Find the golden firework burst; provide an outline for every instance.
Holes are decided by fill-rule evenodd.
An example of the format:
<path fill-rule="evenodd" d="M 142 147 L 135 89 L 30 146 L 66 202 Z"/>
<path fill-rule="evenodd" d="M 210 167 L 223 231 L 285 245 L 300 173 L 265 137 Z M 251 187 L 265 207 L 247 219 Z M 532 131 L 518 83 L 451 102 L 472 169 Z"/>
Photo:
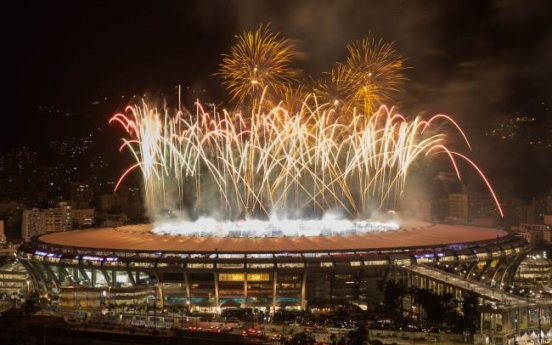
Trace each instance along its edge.
<path fill-rule="evenodd" d="M 403 73 L 405 69 L 405 58 L 401 56 L 395 51 L 393 43 L 385 43 L 382 39 L 376 40 L 371 34 L 367 38 L 360 40 L 354 42 L 347 47 L 349 55 L 343 67 L 346 71 L 342 74 L 345 79 L 342 83 L 346 85 L 346 90 L 352 92 L 351 101 L 351 105 L 362 111 L 367 115 L 371 115 L 378 109 L 381 104 L 390 102 L 392 93 L 399 91 L 402 82 L 406 79 Z"/>
<path fill-rule="evenodd" d="M 279 33 L 272 32 L 268 25 L 260 26 L 255 32 L 245 32 L 236 37 L 236 42 L 232 48 L 230 54 L 224 55 L 218 73 L 223 79 L 222 85 L 227 89 L 232 100 L 242 103 L 249 99 L 258 100 L 266 90 L 271 93 L 281 92 L 287 88 L 297 75 L 297 71 L 289 66 L 297 52 L 294 45 L 289 39 L 281 37 Z"/>

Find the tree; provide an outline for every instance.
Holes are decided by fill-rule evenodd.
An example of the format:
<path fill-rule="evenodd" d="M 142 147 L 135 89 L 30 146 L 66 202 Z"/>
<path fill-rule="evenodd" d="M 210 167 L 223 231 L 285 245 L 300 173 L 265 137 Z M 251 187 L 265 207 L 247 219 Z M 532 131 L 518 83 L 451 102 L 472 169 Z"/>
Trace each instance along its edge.
<path fill-rule="evenodd" d="M 471 292 L 466 292 L 463 296 L 462 312 L 465 320 L 465 330 L 469 332 L 471 336 L 476 333 L 478 328 L 480 317 L 479 298 L 475 293 Z"/>
<path fill-rule="evenodd" d="M 480 314 L 479 305 L 479 301 L 477 295 L 471 292 L 464 294 L 462 304 L 462 313 L 458 312 L 459 301 L 451 294 L 447 293 L 441 296 L 428 289 L 413 289 L 410 292 L 414 299 L 421 307 L 424 312 L 428 324 L 438 326 L 444 323 L 451 326 L 455 332 L 461 333 L 466 331 L 471 334 L 475 334 L 478 327 Z"/>
<path fill-rule="evenodd" d="M 445 293 L 441 298 L 440 303 L 441 301 L 441 308 L 444 315 L 444 319 L 441 322 L 445 321 L 448 324 L 454 324 L 454 321 L 457 320 L 457 316 L 459 315 L 457 311 L 458 305 L 458 301 L 453 295 L 449 293 Z"/>
<path fill-rule="evenodd" d="M 447 293 L 441 296 L 428 289 L 418 289 L 415 296 L 416 300 L 421 306 L 425 312 L 427 323 L 434 325 L 441 325 L 445 322 L 449 323 L 456 321 L 458 301 L 452 294 Z"/>
<path fill-rule="evenodd" d="M 435 312 L 437 312 L 435 306 L 436 305 L 435 296 L 430 290 L 426 289 L 418 289 L 416 297 L 417 301 L 422 308 L 425 313 L 425 318 L 429 323 L 433 322 Z"/>
<path fill-rule="evenodd" d="M 40 306 L 37 299 L 33 298 L 27 298 L 24 303 L 23 302 L 22 308 L 24 315 L 28 317 L 33 314 L 39 311 L 40 310 Z"/>
<path fill-rule="evenodd" d="M 383 302 L 388 312 L 394 314 L 400 314 L 400 310 L 402 307 L 401 303 L 404 295 L 408 290 L 404 284 L 400 283 L 391 280 L 386 283 L 384 290 L 384 298 Z"/>

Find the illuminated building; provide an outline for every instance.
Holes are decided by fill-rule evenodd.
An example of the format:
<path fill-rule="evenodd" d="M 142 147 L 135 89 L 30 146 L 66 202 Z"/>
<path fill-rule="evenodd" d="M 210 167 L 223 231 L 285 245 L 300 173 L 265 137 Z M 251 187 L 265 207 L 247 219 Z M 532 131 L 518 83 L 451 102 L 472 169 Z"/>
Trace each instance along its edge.
<path fill-rule="evenodd" d="M 522 223 L 518 226 L 512 227 L 513 232 L 514 231 L 529 242 L 534 249 L 546 243 L 551 243 L 551 231 L 550 226 L 543 224 L 532 224 Z"/>
<path fill-rule="evenodd" d="M 465 221 L 469 218 L 468 211 L 468 204 L 469 206 L 468 197 L 468 193 L 450 193 L 449 196 L 449 218 L 454 220 Z"/>
<path fill-rule="evenodd" d="M 90 227 L 94 224 L 95 220 L 95 213 L 94 209 L 88 208 L 84 208 L 86 209 L 72 209 L 71 212 L 71 216 L 73 223 L 76 227 Z"/>
<path fill-rule="evenodd" d="M 514 281 L 516 285 L 527 287 L 547 287 L 549 284 L 552 272 L 552 264 L 546 257 L 545 253 L 534 253 L 524 258 L 517 269 L 516 276 Z"/>
<path fill-rule="evenodd" d="M 310 304 L 319 301 L 331 302 L 344 300 L 369 308 L 381 300 L 381 284 L 397 267 L 419 264 L 452 267 L 467 272 L 470 279 L 481 281 L 508 283 L 515 274 L 516 265 L 510 265 L 525 254 L 529 247 L 524 240 L 505 231 L 493 228 L 413 222 L 401 225 L 399 230 L 310 236 L 249 237 L 182 236 L 154 234 L 151 225 L 136 225 L 113 228 L 91 229 L 49 234 L 35 237 L 18 248 L 17 257 L 31 274 L 37 289 L 67 307 L 98 308 L 100 296 L 105 295 L 111 305 L 143 305 L 148 297 L 157 296 L 161 305 L 176 305 L 207 312 L 220 312 L 221 307 L 229 303 L 236 303 L 242 306 L 267 311 L 285 309 L 304 309 Z"/>
<path fill-rule="evenodd" d="M 8 264 L 0 267 L 0 293 L 3 293 L 7 295 L 10 295 L 16 292 L 22 293 L 25 292 L 29 292 L 31 288 L 31 282 L 28 274 L 22 267 L 17 265 Z"/>
<path fill-rule="evenodd" d="M 44 209 L 32 208 L 23 212 L 22 227 L 22 235 L 25 240 L 27 240 L 34 236 L 54 232 L 67 231 L 72 229 L 71 208 L 66 202 L 60 202 L 54 208 Z"/>
<path fill-rule="evenodd" d="M 449 194 L 449 219 L 455 222 L 476 224 L 481 225 L 493 225 L 493 219 L 496 214 L 496 206 L 492 198 L 484 193 L 463 192 L 461 193 L 453 193 Z"/>

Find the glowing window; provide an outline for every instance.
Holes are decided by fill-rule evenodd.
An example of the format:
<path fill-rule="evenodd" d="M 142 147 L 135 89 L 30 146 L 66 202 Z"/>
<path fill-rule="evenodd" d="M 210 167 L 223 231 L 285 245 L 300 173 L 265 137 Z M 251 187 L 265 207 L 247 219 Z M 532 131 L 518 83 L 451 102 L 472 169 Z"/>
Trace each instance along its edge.
<path fill-rule="evenodd" d="M 244 264 L 242 263 L 218 263 L 217 266 L 217 268 L 224 269 L 230 269 L 243 268 L 244 266 Z"/>
<path fill-rule="evenodd" d="M 274 264 L 272 263 L 248 263 L 247 266 L 248 268 L 257 269 L 273 268 L 274 266 Z"/>
<path fill-rule="evenodd" d="M 297 268 L 304 267 L 304 264 L 302 263 L 278 263 L 277 266 L 279 268 Z"/>
<path fill-rule="evenodd" d="M 383 265 L 381 266 L 389 264 L 388 263 L 388 261 L 386 260 L 375 260 L 371 261 L 364 261 L 364 265 Z"/>
<path fill-rule="evenodd" d="M 213 268 L 213 264 L 211 263 L 188 263 L 187 266 L 187 268 L 196 269 L 211 269 Z"/>
<path fill-rule="evenodd" d="M 242 273 L 220 273 L 219 276 L 219 281 L 244 281 L 244 279 L 245 275 Z"/>
<path fill-rule="evenodd" d="M 251 274 L 247 274 L 247 280 L 250 281 L 254 282 L 257 281 L 269 281 L 270 279 L 270 275 L 265 273 L 249 273 Z"/>

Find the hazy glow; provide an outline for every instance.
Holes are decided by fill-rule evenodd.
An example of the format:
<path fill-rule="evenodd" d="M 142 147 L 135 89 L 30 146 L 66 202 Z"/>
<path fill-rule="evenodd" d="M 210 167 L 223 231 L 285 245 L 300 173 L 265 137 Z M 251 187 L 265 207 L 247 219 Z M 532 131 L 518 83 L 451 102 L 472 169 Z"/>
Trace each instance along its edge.
<path fill-rule="evenodd" d="M 212 218 L 201 218 L 194 222 L 168 222 L 155 227 L 153 232 L 159 234 L 210 237 L 247 237 L 251 238 L 266 237 L 278 237 L 317 236 L 323 235 L 325 236 L 355 234 L 371 232 L 379 232 L 396 230 L 400 227 L 395 221 L 382 222 L 352 221 L 340 219 L 327 215 L 323 219 L 317 220 L 277 220 L 263 221 L 254 219 L 236 222 L 219 222 Z"/>

